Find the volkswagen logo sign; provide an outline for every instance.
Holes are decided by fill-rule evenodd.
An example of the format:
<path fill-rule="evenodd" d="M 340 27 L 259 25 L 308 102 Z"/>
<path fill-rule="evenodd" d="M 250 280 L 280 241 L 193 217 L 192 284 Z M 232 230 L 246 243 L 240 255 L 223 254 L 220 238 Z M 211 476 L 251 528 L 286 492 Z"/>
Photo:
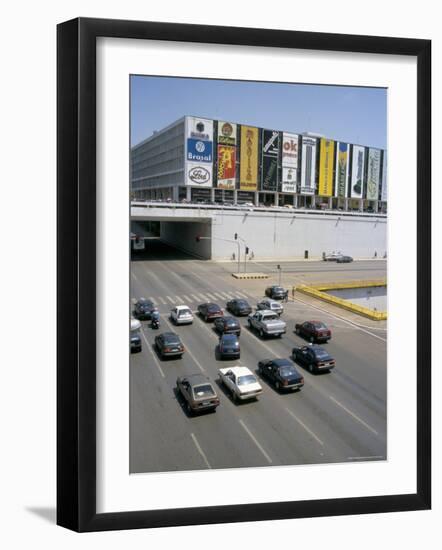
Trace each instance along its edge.
<path fill-rule="evenodd" d="M 195 145 L 195 148 L 197 152 L 201 153 L 205 151 L 205 146 L 203 142 L 202 141 L 198 141 Z"/>
<path fill-rule="evenodd" d="M 208 182 L 210 178 L 210 174 L 208 170 L 202 167 L 197 166 L 191 169 L 188 174 L 190 180 L 195 183 L 198 184 L 203 184 Z"/>

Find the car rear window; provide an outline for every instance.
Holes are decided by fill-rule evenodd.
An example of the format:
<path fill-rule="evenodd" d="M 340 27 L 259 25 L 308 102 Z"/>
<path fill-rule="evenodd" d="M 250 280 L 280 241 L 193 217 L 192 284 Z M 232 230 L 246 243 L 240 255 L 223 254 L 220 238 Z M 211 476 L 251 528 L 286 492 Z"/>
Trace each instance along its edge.
<path fill-rule="evenodd" d="M 315 350 L 315 354 L 318 359 L 325 359 L 329 358 L 329 353 L 323 350 Z"/>
<path fill-rule="evenodd" d="M 238 379 L 238 383 L 237 381 L 238 386 L 250 384 L 254 383 L 257 381 L 255 376 L 250 374 L 251 375 L 247 375 L 239 376 Z"/>
<path fill-rule="evenodd" d="M 170 335 L 172 336 L 166 336 L 164 337 L 164 341 L 166 344 L 170 344 L 172 345 L 176 344 L 180 344 L 180 340 L 178 336 L 174 336 Z"/>
<path fill-rule="evenodd" d="M 220 311 L 220 307 L 219 306 L 214 304 L 211 304 L 207 307 L 208 311 Z"/>
<path fill-rule="evenodd" d="M 196 398 L 212 396 L 216 395 L 211 385 L 209 384 L 205 384 L 203 385 L 195 386 L 193 389 L 193 393 Z"/>
<path fill-rule="evenodd" d="M 283 376 L 292 376 L 297 374 L 295 369 L 291 366 L 285 366 L 280 368 L 280 374 Z"/>
<path fill-rule="evenodd" d="M 179 318 L 181 316 L 187 315 L 192 313 L 191 312 L 190 309 L 182 309 L 184 310 L 179 310 L 178 314 Z"/>
<path fill-rule="evenodd" d="M 327 328 L 325 324 L 321 322 L 314 322 L 316 323 L 312 323 L 315 328 L 321 330 L 325 329 Z"/>

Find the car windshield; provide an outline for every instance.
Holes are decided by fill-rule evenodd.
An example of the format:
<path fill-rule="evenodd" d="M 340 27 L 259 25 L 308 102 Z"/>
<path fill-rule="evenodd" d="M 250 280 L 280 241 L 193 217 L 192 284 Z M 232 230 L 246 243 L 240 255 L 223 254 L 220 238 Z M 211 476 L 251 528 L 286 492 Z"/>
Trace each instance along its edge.
<path fill-rule="evenodd" d="M 227 334 L 222 337 L 222 341 L 224 344 L 233 345 L 238 345 L 238 340 L 236 336 L 234 335 Z"/>
<path fill-rule="evenodd" d="M 216 311 L 220 311 L 220 307 L 218 305 L 214 304 L 209 304 L 207 307 L 208 311 L 212 311 L 212 312 Z"/>
<path fill-rule="evenodd" d="M 237 382 L 238 386 L 246 385 L 255 383 L 256 382 L 256 378 L 254 375 L 250 374 L 251 375 L 247 375 L 239 376 Z"/>
<path fill-rule="evenodd" d="M 280 374 L 285 377 L 296 375 L 296 370 L 291 366 L 285 366 L 280 368 Z"/>
<path fill-rule="evenodd" d="M 277 315 L 273 314 L 268 314 L 270 315 L 265 315 L 264 318 L 265 321 L 273 320 L 277 320 L 279 319 Z"/>
<path fill-rule="evenodd" d="M 273 291 L 276 292 L 284 292 L 284 289 L 281 287 L 273 287 Z"/>
<path fill-rule="evenodd" d="M 179 317 L 184 316 L 191 314 L 191 313 L 190 309 L 183 309 L 178 311 L 178 315 Z"/>
<path fill-rule="evenodd" d="M 248 303 L 244 300 L 237 300 L 237 305 L 241 307 L 247 307 L 248 305 Z"/>
<path fill-rule="evenodd" d="M 203 385 L 199 385 L 193 388 L 193 392 L 195 397 L 198 398 L 204 397 L 213 396 L 215 395 L 214 391 L 211 385 L 209 384 L 205 384 Z"/>
<path fill-rule="evenodd" d="M 151 307 L 153 307 L 153 302 L 147 301 L 143 301 L 139 302 L 139 305 L 144 308 Z"/>

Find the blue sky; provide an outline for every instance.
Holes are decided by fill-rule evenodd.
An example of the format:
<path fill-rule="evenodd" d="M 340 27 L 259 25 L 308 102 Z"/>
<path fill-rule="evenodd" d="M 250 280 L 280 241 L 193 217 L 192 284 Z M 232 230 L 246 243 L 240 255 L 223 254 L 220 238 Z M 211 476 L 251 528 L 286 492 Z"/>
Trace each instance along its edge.
<path fill-rule="evenodd" d="M 387 139 L 386 117 L 387 111 L 387 93 L 386 89 L 374 88 L 306 85 L 164 77 L 131 76 L 131 145 L 135 145 L 152 134 L 154 130 L 160 130 L 186 114 L 253 125 L 270 129 L 298 132 L 308 131 L 322 134 L 333 139 L 386 149 Z"/>

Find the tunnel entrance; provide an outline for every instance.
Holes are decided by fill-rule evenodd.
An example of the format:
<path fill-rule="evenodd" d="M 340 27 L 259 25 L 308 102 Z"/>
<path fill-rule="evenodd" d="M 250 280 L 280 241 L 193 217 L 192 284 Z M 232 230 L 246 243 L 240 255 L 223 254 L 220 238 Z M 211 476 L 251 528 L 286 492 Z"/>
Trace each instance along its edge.
<path fill-rule="evenodd" d="M 143 260 L 158 260 L 165 261 L 169 260 L 204 259 L 208 260 L 212 259 L 211 221 L 151 221 L 131 221 L 131 232 L 144 240 L 144 249 L 135 250 L 132 246 L 131 257 L 132 261 Z"/>

